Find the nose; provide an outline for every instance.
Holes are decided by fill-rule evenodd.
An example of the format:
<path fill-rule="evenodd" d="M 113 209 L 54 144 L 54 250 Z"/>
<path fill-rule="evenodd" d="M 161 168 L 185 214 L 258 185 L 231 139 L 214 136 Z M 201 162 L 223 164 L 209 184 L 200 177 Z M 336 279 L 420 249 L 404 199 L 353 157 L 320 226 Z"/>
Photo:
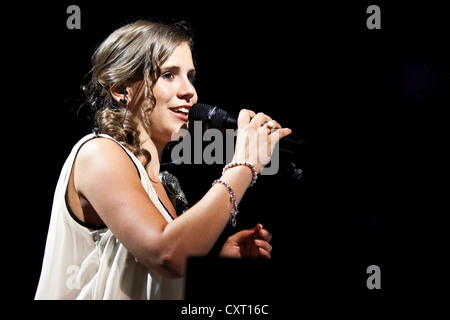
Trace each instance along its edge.
<path fill-rule="evenodd" d="M 195 88 L 189 79 L 186 78 L 181 81 L 181 83 L 179 89 L 177 93 L 178 98 L 184 100 L 188 102 L 196 95 L 196 91 Z"/>

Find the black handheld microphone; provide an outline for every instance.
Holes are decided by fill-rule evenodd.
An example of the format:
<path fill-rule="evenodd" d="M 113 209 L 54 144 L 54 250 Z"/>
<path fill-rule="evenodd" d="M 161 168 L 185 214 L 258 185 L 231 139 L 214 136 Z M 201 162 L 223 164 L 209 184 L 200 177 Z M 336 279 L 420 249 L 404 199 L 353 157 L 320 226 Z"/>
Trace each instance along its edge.
<path fill-rule="evenodd" d="M 189 122 L 198 121 L 202 121 L 205 125 L 206 128 L 214 128 L 222 130 L 229 129 L 237 129 L 237 116 L 230 114 L 224 110 L 217 107 L 206 104 L 200 103 L 195 103 L 192 107 L 189 113 Z"/>
<path fill-rule="evenodd" d="M 201 121 L 205 124 L 205 128 L 215 128 L 223 131 L 226 129 L 237 129 L 237 116 L 229 114 L 228 112 L 215 106 L 201 103 L 198 103 L 193 105 L 189 113 L 189 120 L 192 124 L 195 121 Z M 279 147 L 280 151 L 288 153 L 292 155 L 299 156 L 300 150 L 305 143 L 304 139 L 293 138 L 289 136 L 280 140 Z"/>

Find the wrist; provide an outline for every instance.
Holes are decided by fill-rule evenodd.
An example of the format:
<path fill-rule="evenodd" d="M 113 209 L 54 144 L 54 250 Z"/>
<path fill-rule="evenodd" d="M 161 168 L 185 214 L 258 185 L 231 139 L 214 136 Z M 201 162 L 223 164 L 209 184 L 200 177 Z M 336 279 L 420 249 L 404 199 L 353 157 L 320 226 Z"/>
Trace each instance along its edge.
<path fill-rule="evenodd" d="M 233 207 L 231 211 L 230 222 L 230 223 L 234 228 L 236 225 L 236 216 L 238 213 L 238 204 L 236 198 L 236 196 L 231 186 L 221 179 L 217 179 L 213 182 L 212 186 L 214 186 L 216 184 L 222 184 L 227 189 L 230 194 L 230 199 L 233 205 Z"/>
<path fill-rule="evenodd" d="M 224 166 L 222 173 L 223 175 L 227 170 L 237 168 L 244 168 L 246 167 L 251 170 L 250 171 L 252 175 L 252 179 L 250 184 L 249 185 L 249 186 L 253 186 L 256 182 L 258 175 L 257 171 L 255 167 L 251 162 L 243 161 L 234 161 Z"/>
<path fill-rule="evenodd" d="M 235 167 L 227 169 L 229 170 L 224 171 L 221 177 L 221 178 L 225 179 L 230 182 L 233 186 L 242 188 L 243 191 L 247 190 L 252 181 L 252 172 L 248 167 L 242 166 L 237 166 Z"/>

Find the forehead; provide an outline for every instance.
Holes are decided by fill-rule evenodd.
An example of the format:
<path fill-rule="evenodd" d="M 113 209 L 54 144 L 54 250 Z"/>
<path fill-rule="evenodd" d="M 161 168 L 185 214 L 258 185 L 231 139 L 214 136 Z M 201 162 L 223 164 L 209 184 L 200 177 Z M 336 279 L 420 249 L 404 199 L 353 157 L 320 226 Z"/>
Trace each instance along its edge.
<path fill-rule="evenodd" d="M 178 46 L 175 49 L 163 65 L 163 67 L 172 66 L 177 66 L 184 69 L 195 69 L 194 66 L 191 49 L 187 43 L 183 42 Z"/>

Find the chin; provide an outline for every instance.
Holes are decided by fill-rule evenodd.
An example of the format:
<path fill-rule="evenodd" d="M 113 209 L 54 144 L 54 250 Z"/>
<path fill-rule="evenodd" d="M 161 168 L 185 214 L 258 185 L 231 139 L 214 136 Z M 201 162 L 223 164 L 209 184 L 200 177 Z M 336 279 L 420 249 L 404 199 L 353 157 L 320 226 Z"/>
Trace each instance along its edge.
<path fill-rule="evenodd" d="M 186 136 L 189 132 L 188 131 L 188 127 L 187 122 L 180 126 L 179 126 L 173 130 L 172 131 L 171 137 L 171 141 L 175 141 Z"/>

